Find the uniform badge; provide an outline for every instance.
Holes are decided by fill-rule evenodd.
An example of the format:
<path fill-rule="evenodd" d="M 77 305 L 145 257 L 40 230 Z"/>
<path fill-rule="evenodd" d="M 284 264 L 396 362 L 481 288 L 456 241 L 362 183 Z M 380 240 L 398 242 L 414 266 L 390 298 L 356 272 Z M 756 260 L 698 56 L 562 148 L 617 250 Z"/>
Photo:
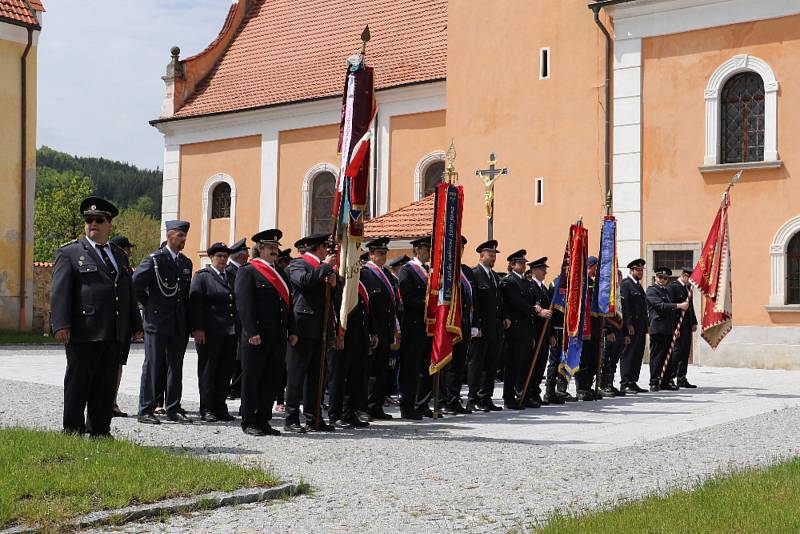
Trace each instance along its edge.
<path fill-rule="evenodd" d="M 85 256 L 80 256 L 79 259 L 80 260 L 82 261 L 85 260 Z"/>
<path fill-rule="evenodd" d="M 191 274 L 191 270 L 189 269 L 183 269 L 183 273 L 186 274 Z"/>

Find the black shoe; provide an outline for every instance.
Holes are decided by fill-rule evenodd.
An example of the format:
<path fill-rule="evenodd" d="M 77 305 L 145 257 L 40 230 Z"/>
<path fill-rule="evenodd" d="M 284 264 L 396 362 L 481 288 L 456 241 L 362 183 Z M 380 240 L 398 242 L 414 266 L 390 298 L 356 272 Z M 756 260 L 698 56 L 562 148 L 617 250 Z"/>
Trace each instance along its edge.
<path fill-rule="evenodd" d="M 193 423 L 192 419 L 186 416 L 185 412 L 179 410 L 178 412 L 167 414 L 167 418 L 171 421 L 180 423 L 184 424 L 188 424 Z"/>
<path fill-rule="evenodd" d="M 284 426 L 284 431 L 288 432 L 301 434 L 306 432 L 306 428 L 302 426 L 299 422 L 295 422 L 291 423 L 286 423 Z"/>
<path fill-rule="evenodd" d="M 636 392 L 639 393 L 643 393 L 648 391 L 649 390 L 640 387 L 635 383 L 631 384 L 628 387 L 632 389 Z"/>
<path fill-rule="evenodd" d="M 417 412 L 420 416 L 429 418 L 433 418 L 433 411 L 429 408 L 426 407 L 421 409 L 417 410 Z"/>
<path fill-rule="evenodd" d="M 334 427 L 342 429 L 352 429 L 354 428 L 354 424 L 350 422 L 346 421 L 342 419 L 337 419 L 333 424 Z"/>
<path fill-rule="evenodd" d="M 496 405 L 490 400 L 489 402 L 482 404 L 482 407 L 486 409 L 483 411 L 501 411 L 504 409 L 501 407 Z"/>
<path fill-rule="evenodd" d="M 360 411 L 358 411 L 355 419 L 360 422 L 369 424 L 368 423 L 372 420 L 371 419 L 370 415 L 366 412 Z"/>
<path fill-rule="evenodd" d="M 201 420 L 205 422 L 218 422 L 219 420 L 217 416 L 212 413 L 206 413 L 201 416 Z"/>
<path fill-rule="evenodd" d="M 545 394 L 542 400 L 542 404 L 556 404 L 561 405 L 565 404 L 565 400 L 562 396 L 558 395 L 553 391 L 549 391 L 545 393 Z"/>
<path fill-rule="evenodd" d="M 112 418 L 124 418 L 128 417 L 128 413 L 121 411 L 118 407 L 114 407 L 112 410 Z"/>
<path fill-rule="evenodd" d="M 258 427 L 252 426 L 248 426 L 243 428 L 243 432 L 248 435 L 259 437 L 267 436 L 267 434 L 264 430 Z"/>
<path fill-rule="evenodd" d="M 318 429 L 315 422 L 308 422 L 306 425 L 306 432 L 335 432 L 335 426 L 327 423 L 323 420 L 319 422 Z"/>
<path fill-rule="evenodd" d="M 563 398 L 565 402 L 577 402 L 578 398 L 572 395 L 568 392 L 564 391 L 565 392 L 559 392 L 558 394 Z"/>
<path fill-rule="evenodd" d="M 393 419 L 393 416 L 384 412 L 382 409 L 376 410 L 374 409 L 369 412 L 370 417 L 374 420 L 389 420 Z"/>
<path fill-rule="evenodd" d="M 541 401 L 538 399 L 534 397 L 530 397 L 528 398 L 527 398 L 524 404 L 526 408 L 532 408 L 536 409 L 541 407 L 542 405 Z"/>
<path fill-rule="evenodd" d="M 592 401 L 596 400 L 596 398 L 593 391 L 589 390 L 577 390 L 577 399 L 581 401 Z"/>
<path fill-rule="evenodd" d="M 266 435 L 274 436 L 278 436 L 282 433 L 280 431 L 272 427 L 269 423 L 265 423 L 263 430 L 264 431 Z"/>
<path fill-rule="evenodd" d="M 145 414 L 137 416 L 137 422 L 145 424 L 159 424 L 162 422 L 153 414 Z"/>
<path fill-rule="evenodd" d="M 237 418 L 231 415 L 232 414 L 225 412 L 227 413 L 220 414 L 216 416 L 219 421 L 229 422 L 237 420 L 235 419 Z"/>
<path fill-rule="evenodd" d="M 370 426 L 370 423 L 367 421 L 362 421 L 358 418 L 354 418 L 349 421 L 355 428 L 366 428 Z"/>
<path fill-rule="evenodd" d="M 608 397 L 612 398 L 618 396 L 618 391 L 612 386 L 607 386 L 601 389 L 601 390 L 604 397 Z"/>
<path fill-rule="evenodd" d="M 477 404 L 473 401 L 468 401 L 466 405 L 466 410 L 470 410 L 470 413 L 475 412 L 486 412 L 490 411 L 487 407 L 480 405 Z"/>
<path fill-rule="evenodd" d="M 677 385 L 672 382 L 669 382 L 665 384 L 662 384 L 661 389 L 664 390 L 675 391 L 680 389 Z"/>
<path fill-rule="evenodd" d="M 629 394 L 634 395 L 638 394 L 637 390 L 628 385 L 623 385 L 620 391 L 620 395 L 625 395 Z"/>
<path fill-rule="evenodd" d="M 402 419 L 418 421 L 423 419 L 423 416 L 415 411 L 411 410 L 401 410 L 401 417 Z"/>
<path fill-rule="evenodd" d="M 533 398 L 538 401 L 541 406 L 549 405 L 550 404 L 549 400 L 545 400 L 542 396 L 538 395 L 537 395 Z"/>
<path fill-rule="evenodd" d="M 697 388 L 697 385 L 692 384 L 688 382 L 689 381 L 685 379 L 682 379 L 678 380 L 677 385 L 681 388 L 685 388 L 692 389 Z"/>
<path fill-rule="evenodd" d="M 523 410 L 526 408 L 525 407 L 524 403 L 520 403 L 515 400 L 504 401 L 504 408 L 506 409 L 517 410 Z"/>
<path fill-rule="evenodd" d="M 454 402 L 445 406 L 449 413 L 465 415 L 473 413 L 471 410 L 462 406 L 461 402 Z"/>
<path fill-rule="evenodd" d="M 660 390 L 660 386 L 656 385 L 650 385 L 649 387 L 649 391 L 652 392 L 657 392 Z"/>
<path fill-rule="evenodd" d="M 227 399 L 232 400 L 240 399 L 241 396 L 239 391 L 232 391 L 227 395 Z"/>

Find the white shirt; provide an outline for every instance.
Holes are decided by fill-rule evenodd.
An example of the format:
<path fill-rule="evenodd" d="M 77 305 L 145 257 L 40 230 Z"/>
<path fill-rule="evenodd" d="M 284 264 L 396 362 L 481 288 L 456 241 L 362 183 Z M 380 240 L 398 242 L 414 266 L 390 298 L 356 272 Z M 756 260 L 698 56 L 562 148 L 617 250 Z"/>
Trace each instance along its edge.
<path fill-rule="evenodd" d="M 164 246 L 164 249 L 168 251 L 172 258 L 172 259 L 176 261 L 179 253 L 178 252 L 174 252 L 170 249 L 168 244 Z"/>
<path fill-rule="evenodd" d="M 545 291 L 546 291 L 543 281 L 540 281 L 534 277 L 532 280 L 539 286 L 539 288 Z"/>
<path fill-rule="evenodd" d="M 415 256 L 410 261 L 418 265 L 424 269 L 425 270 L 427 270 L 427 265 L 425 264 Z"/>
<path fill-rule="evenodd" d="M 106 252 L 112 264 L 115 271 L 119 273 L 119 268 L 114 255 L 111 249 L 111 245 L 108 242 L 103 246 L 106 247 Z M 102 254 L 100 252 L 99 248 L 101 245 L 95 242 L 87 236 L 86 237 L 87 241 L 92 245 L 101 260 L 103 260 Z"/>
<path fill-rule="evenodd" d="M 209 264 L 209 268 L 216 273 L 221 276 L 224 276 L 224 271 L 220 271 L 216 269 L 213 265 L 214 264 Z"/>
<path fill-rule="evenodd" d="M 484 270 L 487 276 L 491 281 L 493 285 L 496 285 L 496 281 L 495 279 L 492 271 L 481 263 L 479 263 L 480 267 Z"/>
<path fill-rule="evenodd" d="M 233 265 L 238 268 L 242 267 L 240 266 L 242 265 L 234 260 L 230 259 L 229 258 L 229 263 Z"/>

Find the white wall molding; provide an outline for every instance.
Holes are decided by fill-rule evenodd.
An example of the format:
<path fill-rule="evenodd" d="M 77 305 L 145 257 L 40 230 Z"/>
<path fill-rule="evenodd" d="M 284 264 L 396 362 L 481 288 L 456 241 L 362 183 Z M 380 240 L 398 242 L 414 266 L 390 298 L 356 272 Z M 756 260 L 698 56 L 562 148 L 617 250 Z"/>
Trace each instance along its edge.
<path fill-rule="evenodd" d="M 200 242 L 199 247 L 200 251 L 205 251 L 209 246 L 209 230 L 212 210 L 213 206 L 212 199 L 213 190 L 219 183 L 227 183 L 230 187 L 231 201 L 229 223 L 229 233 L 228 244 L 234 243 L 235 239 L 236 204 L 237 192 L 235 182 L 231 176 L 223 173 L 218 173 L 211 176 L 203 186 L 201 200 L 202 203 L 201 214 Z"/>
<path fill-rule="evenodd" d="M 302 203 L 301 236 L 309 235 L 311 226 L 311 222 L 312 212 L 311 208 L 313 201 L 312 195 L 313 193 L 313 185 L 314 181 L 318 175 L 325 172 L 329 172 L 333 174 L 335 178 L 339 176 L 339 171 L 333 164 L 322 162 L 314 165 L 307 171 L 303 179 L 302 190 Z"/>
<path fill-rule="evenodd" d="M 733 76 L 742 72 L 755 72 L 763 79 L 765 93 L 764 152 L 764 161 L 778 161 L 777 140 L 777 103 L 778 83 L 772 69 L 767 62 L 757 57 L 745 54 L 740 54 L 732 57 L 717 68 L 710 78 L 704 93 L 706 104 L 706 141 L 704 161 L 704 165 L 712 165 L 721 163 L 719 154 L 721 130 L 720 103 L 719 98 L 725 83 Z"/>
<path fill-rule="evenodd" d="M 414 179 L 414 199 L 419 200 L 423 198 L 425 187 L 425 175 L 428 167 L 432 164 L 436 162 L 445 160 L 445 151 L 437 150 L 426 155 L 418 162 L 415 168 Z"/>
<path fill-rule="evenodd" d="M 165 144 L 163 173 L 162 184 L 162 195 L 161 240 L 165 239 L 166 233 L 164 225 L 165 221 L 178 218 L 180 185 L 180 145 L 174 144 L 167 141 Z"/>
<path fill-rule="evenodd" d="M 786 305 L 786 279 L 787 249 L 789 242 L 794 235 L 800 232 L 800 214 L 785 222 L 776 233 L 770 246 L 771 266 L 771 288 L 769 306 L 782 306 Z"/>

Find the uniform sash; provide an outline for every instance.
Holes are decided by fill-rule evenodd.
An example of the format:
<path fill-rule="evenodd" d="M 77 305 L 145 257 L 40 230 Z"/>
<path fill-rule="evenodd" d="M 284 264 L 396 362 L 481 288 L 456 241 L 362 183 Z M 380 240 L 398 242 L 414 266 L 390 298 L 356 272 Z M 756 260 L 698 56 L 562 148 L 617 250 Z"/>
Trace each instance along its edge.
<path fill-rule="evenodd" d="M 305 253 L 300 257 L 315 269 L 319 267 L 321 264 L 320 260 L 319 260 L 313 255 L 309 253 Z"/>
<path fill-rule="evenodd" d="M 417 275 L 421 278 L 423 282 L 427 285 L 428 281 L 428 273 L 419 265 L 412 261 L 407 264 L 417 273 Z"/>
<path fill-rule="evenodd" d="M 365 264 L 365 265 L 384 285 L 388 291 L 392 298 L 393 303 L 396 309 L 396 298 L 393 286 L 386 276 L 381 267 L 379 267 L 371 261 Z"/>
<path fill-rule="evenodd" d="M 472 290 L 471 285 L 468 279 L 465 275 L 462 268 L 460 272 L 461 282 L 470 298 L 470 302 L 472 302 Z"/>
<path fill-rule="evenodd" d="M 369 296 L 367 291 L 366 288 L 363 283 L 359 281 L 358 288 L 358 292 L 361 298 L 364 303 L 367 310 L 368 312 L 369 310 Z"/>
<path fill-rule="evenodd" d="M 256 270 L 265 277 L 276 290 L 290 311 L 292 309 L 291 300 L 288 286 L 282 276 L 276 271 L 274 267 L 262 259 L 260 258 L 254 258 L 251 263 Z"/>

